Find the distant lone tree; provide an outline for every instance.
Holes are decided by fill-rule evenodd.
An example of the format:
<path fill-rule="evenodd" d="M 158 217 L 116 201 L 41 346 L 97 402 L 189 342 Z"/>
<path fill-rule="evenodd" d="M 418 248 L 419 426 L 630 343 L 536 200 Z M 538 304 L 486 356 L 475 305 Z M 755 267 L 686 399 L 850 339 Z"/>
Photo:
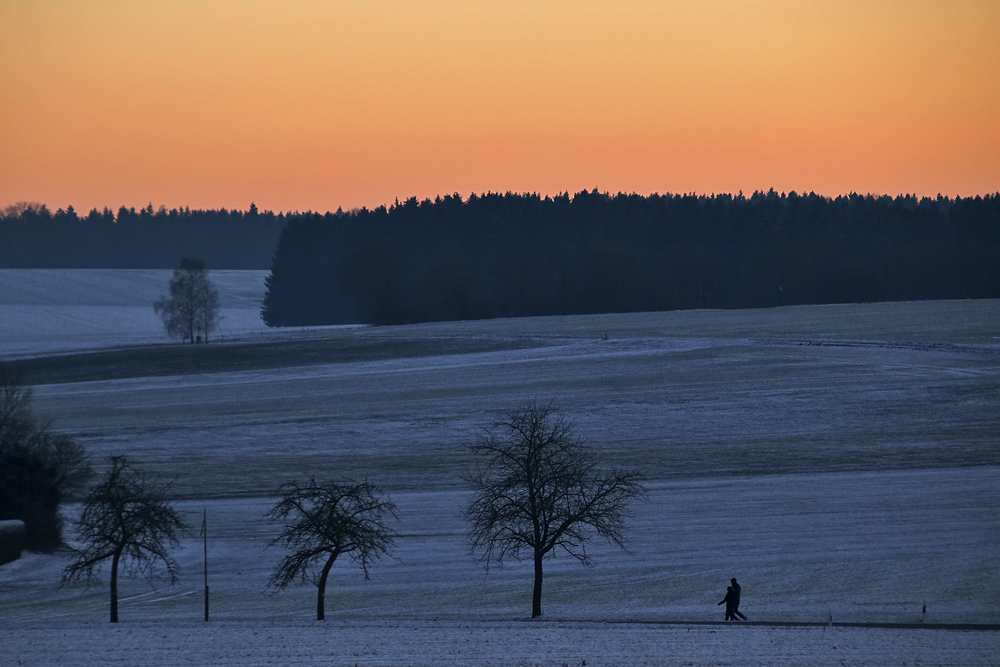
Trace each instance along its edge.
<path fill-rule="evenodd" d="M 207 342 L 210 333 L 217 327 L 219 318 L 219 296 L 217 290 L 210 280 L 203 260 L 194 258 L 184 258 L 174 272 L 169 284 L 170 295 L 162 297 L 154 302 L 153 306 L 155 311 L 160 317 L 168 334 L 193 343 L 201 339 Z"/>
<path fill-rule="evenodd" d="M 150 481 L 123 456 L 111 457 L 111 465 L 102 482 L 93 488 L 87 497 L 76 525 L 78 541 L 84 545 L 82 549 L 71 548 L 71 552 L 76 558 L 63 572 L 63 582 L 68 583 L 81 579 L 91 582 L 106 560 L 111 559 L 110 592 L 110 623 L 118 623 L 118 565 L 123 564 L 128 574 L 143 574 L 150 582 L 157 573 L 157 564 L 163 562 L 172 586 L 177 580 L 179 566 L 168 554 L 168 546 L 178 546 L 180 533 L 186 528 L 178 512 L 165 497 L 170 484 L 158 484 Z"/>
<path fill-rule="evenodd" d="M 268 546 L 279 546 L 291 551 L 279 564 L 268 584 L 278 592 L 298 579 L 303 583 L 310 580 L 318 587 L 317 620 L 325 619 L 325 588 L 330 570 L 340 555 L 347 555 L 363 569 L 366 581 L 369 577 L 368 567 L 383 554 L 387 554 L 397 535 L 387 525 L 388 517 L 396 517 L 396 508 L 372 483 L 351 481 L 321 483 L 311 477 L 305 486 L 290 481 L 281 487 L 282 497 L 265 516 L 274 522 L 284 522 L 283 532 Z"/>
<path fill-rule="evenodd" d="M 464 513 L 471 525 L 470 538 L 473 553 L 479 552 L 487 569 L 494 563 L 501 567 L 507 558 L 531 558 L 534 565 L 534 583 L 532 599 L 532 618 L 540 616 L 544 559 L 559 548 L 586 565 L 591 563 L 585 544 L 596 535 L 623 548 L 623 534 L 630 501 L 645 494 L 639 473 L 614 469 L 601 472 L 591 451 L 575 439 L 567 422 L 553 414 L 551 405 L 541 406 L 531 404 L 507 414 L 493 425 L 471 448 L 481 462 L 468 479 L 474 493 Z"/>
<path fill-rule="evenodd" d="M 31 392 L 19 371 L 0 363 L 0 520 L 19 520 L 25 523 L 24 541 L 27 549 L 40 552 L 53 552 L 62 545 L 62 523 L 59 513 L 60 502 L 84 486 L 92 472 L 85 449 L 68 436 L 52 433 L 47 422 L 38 422 L 31 410 Z"/>

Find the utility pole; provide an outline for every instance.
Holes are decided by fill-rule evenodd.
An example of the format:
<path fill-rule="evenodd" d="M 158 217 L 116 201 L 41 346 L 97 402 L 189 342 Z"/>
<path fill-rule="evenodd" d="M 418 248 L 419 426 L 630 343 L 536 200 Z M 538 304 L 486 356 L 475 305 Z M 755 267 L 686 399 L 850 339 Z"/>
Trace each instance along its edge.
<path fill-rule="evenodd" d="M 203 537 L 204 555 L 204 618 L 205 622 L 209 622 L 209 590 L 208 579 L 207 556 L 207 510 L 203 510 L 203 524 L 201 529 L 201 533 Z"/>

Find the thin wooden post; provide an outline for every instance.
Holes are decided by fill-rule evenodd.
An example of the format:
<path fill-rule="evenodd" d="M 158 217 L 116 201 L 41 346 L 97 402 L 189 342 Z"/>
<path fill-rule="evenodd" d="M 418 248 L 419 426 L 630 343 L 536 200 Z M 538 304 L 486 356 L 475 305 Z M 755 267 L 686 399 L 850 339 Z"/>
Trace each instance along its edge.
<path fill-rule="evenodd" d="M 207 510 L 203 510 L 203 522 L 202 529 L 204 553 L 204 618 L 205 622 L 209 622 L 209 589 L 208 578 L 207 555 Z"/>

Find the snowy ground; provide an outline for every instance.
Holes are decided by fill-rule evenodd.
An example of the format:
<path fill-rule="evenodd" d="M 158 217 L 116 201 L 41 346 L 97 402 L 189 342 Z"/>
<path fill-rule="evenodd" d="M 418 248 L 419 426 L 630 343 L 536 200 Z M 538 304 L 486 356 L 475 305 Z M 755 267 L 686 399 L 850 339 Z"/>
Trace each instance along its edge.
<path fill-rule="evenodd" d="M 0 358 L 49 352 L 106 347 L 110 344 L 138 344 L 165 341 L 162 326 L 152 307 L 154 301 L 169 292 L 167 288 L 172 272 L 168 270 L 76 270 L 54 269 L 0 269 Z M 266 329 L 259 316 L 267 271 L 212 271 L 211 276 L 221 295 L 221 335 L 236 336 L 262 332 Z"/>
<path fill-rule="evenodd" d="M 730 576 L 739 577 L 751 622 L 1000 624 L 1000 301 L 814 307 L 509 320 L 384 328 L 265 330 L 257 318 L 264 272 L 215 272 L 227 312 L 220 335 L 229 346 L 248 341 L 320 340 L 335 346 L 371 344 L 382 350 L 429 338 L 453 341 L 454 353 L 427 356 L 381 355 L 369 359 L 307 365 L 292 358 L 280 369 L 201 372 L 36 386 L 35 407 L 81 441 L 97 459 L 120 452 L 171 479 L 193 531 L 176 554 L 184 569 L 179 586 L 151 588 L 143 581 L 123 581 L 120 626 L 108 625 L 105 587 L 57 586 L 64 558 L 31 554 L 0 569 L 0 664 L 98 664 L 569 665 L 920 664 L 998 665 L 999 632 L 810 626 L 700 625 L 722 619 L 720 601 Z M 609 460 L 640 468 L 649 480 L 649 501 L 637 507 L 628 553 L 595 544 L 593 569 L 559 557 L 546 566 L 543 621 L 530 621 L 530 568 L 482 571 L 464 543 L 462 474 L 469 462 L 465 446 L 489 418 L 529 398 L 552 400 Z M 315 589 L 308 586 L 270 595 L 263 588 L 280 553 L 263 549 L 276 530 L 261 520 L 281 482 L 306 475 L 368 477 L 388 490 L 401 511 L 395 557 L 375 564 L 370 582 L 346 564 L 335 569 L 327 592 L 327 623 L 314 623 Z M 149 304 L 166 289 L 170 271 L 0 271 L 0 358 L 166 341 Z M 208 513 L 212 623 L 203 624 L 202 546 L 196 535 L 204 510 Z M 508 349 L 481 350 L 484 340 L 517 342 Z"/>
<path fill-rule="evenodd" d="M 839 628 L 714 627 L 568 622 L 334 622 L 320 624 L 303 622 L 242 622 L 154 624 L 142 623 L 71 625 L 21 638 L 9 655 L 10 665 L 47 665 L 51 664 L 168 666 L 195 665 L 235 666 L 268 664 L 388 667 L 419 665 L 498 666 L 728 666 L 767 665 L 825 667 L 881 665 L 984 667 L 997 664 L 996 633 L 954 631 Z M 11 632 L 0 631 L 8 649 Z"/>

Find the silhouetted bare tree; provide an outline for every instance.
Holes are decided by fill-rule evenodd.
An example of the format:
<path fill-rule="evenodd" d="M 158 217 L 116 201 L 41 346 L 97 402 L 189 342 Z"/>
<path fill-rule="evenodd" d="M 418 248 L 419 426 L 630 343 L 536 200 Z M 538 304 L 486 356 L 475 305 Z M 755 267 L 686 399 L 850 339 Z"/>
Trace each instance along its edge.
<path fill-rule="evenodd" d="M 372 483 L 354 481 L 319 483 L 311 477 L 305 486 L 290 482 L 282 485 L 282 498 L 265 516 L 273 521 L 285 523 L 282 532 L 269 546 L 279 546 L 291 551 L 279 564 L 268 584 L 279 592 L 297 579 L 313 582 L 318 587 L 317 620 L 325 620 L 325 589 L 329 573 L 338 557 L 345 554 L 362 567 L 367 581 L 369 566 L 390 548 L 396 536 L 387 523 L 388 516 L 396 517 L 396 508 Z"/>
<path fill-rule="evenodd" d="M 541 615 L 543 560 L 559 547 L 585 565 L 591 564 L 585 544 L 596 535 L 623 548 L 623 535 L 630 501 L 645 494 L 639 473 L 615 469 L 600 471 L 592 452 L 575 439 L 566 421 L 554 415 L 550 406 L 531 404 L 503 416 L 471 449 L 483 460 L 468 479 L 474 494 L 464 513 L 471 524 L 470 539 L 473 552 L 481 552 L 487 570 L 493 562 L 501 566 L 507 557 L 519 560 L 530 557 L 534 565 L 532 617 Z"/>
<path fill-rule="evenodd" d="M 6 219 L 15 220 L 19 218 L 26 212 L 31 212 L 36 213 L 48 210 L 45 204 L 38 202 L 20 201 L 0 209 L 0 220 Z"/>
<path fill-rule="evenodd" d="M 179 268 L 175 269 L 169 285 L 170 297 L 162 297 L 154 302 L 154 309 L 161 318 L 167 333 L 193 343 L 203 335 L 206 342 L 210 333 L 217 327 L 219 316 L 219 298 L 217 290 L 210 280 L 203 260 L 184 257 L 181 261 Z"/>
<path fill-rule="evenodd" d="M 118 568 L 123 562 L 128 574 L 140 573 L 150 580 L 157 574 L 156 565 L 162 561 L 172 584 L 176 582 L 180 566 L 169 556 L 167 547 L 179 545 L 179 535 L 186 527 L 177 511 L 166 497 L 169 485 L 151 482 L 123 456 L 111 457 L 111 465 L 102 482 L 90 490 L 77 523 L 77 539 L 85 545 L 82 549 L 71 549 L 77 559 L 64 569 L 63 582 L 67 583 L 83 578 L 90 582 L 106 560 L 111 559 L 110 600 L 110 622 L 118 623 Z"/>
<path fill-rule="evenodd" d="M 24 383 L 22 375 L 8 365 L 0 364 L 0 520 L 17 519 L 25 522 L 25 547 L 33 551 L 52 552 L 62 544 L 59 506 L 62 500 L 84 485 L 91 475 L 92 470 L 84 448 L 70 437 L 52 432 L 48 422 L 37 420 L 31 410 L 31 389 Z"/>

